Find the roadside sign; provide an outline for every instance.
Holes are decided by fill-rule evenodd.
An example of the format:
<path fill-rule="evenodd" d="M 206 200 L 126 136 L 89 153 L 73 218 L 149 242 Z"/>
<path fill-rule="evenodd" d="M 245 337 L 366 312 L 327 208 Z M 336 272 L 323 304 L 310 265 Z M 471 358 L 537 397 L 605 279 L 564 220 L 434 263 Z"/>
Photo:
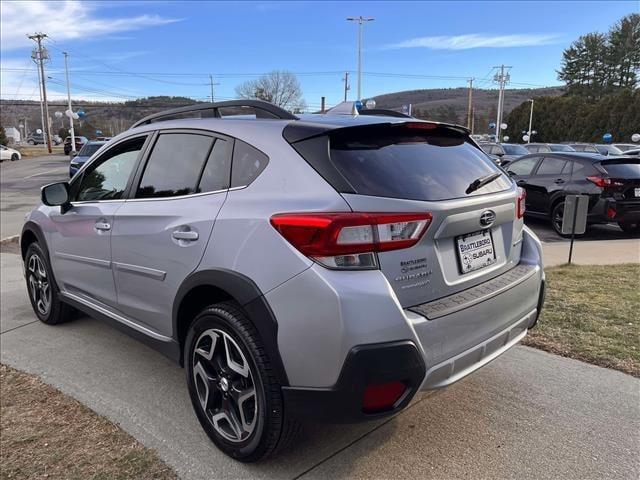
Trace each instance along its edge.
<path fill-rule="evenodd" d="M 566 235 L 573 234 L 584 234 L 586 230 L 586 225 L 588 206 L 588 201 L 589 197 L 586 195 L 569 195 L 565 197 L 564 213 L 563 214 L 562 233 Z"/>
<path fill-rule="evenodd" d="M 567 235 L 571 235 L 568 263 L 571 264 L 575 234 L 584 234 L 586 230 L 588 206 L 589 197 L 586 195 L 567 195 L 565 198 L 563 216 L 563 220 L 561 230 L 562 234 Z"/>

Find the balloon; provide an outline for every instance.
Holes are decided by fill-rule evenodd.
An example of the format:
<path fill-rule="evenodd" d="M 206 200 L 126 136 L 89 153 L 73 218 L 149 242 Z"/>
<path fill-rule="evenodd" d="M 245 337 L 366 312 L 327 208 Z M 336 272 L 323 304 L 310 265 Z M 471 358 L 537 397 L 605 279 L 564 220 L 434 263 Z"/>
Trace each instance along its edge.
<path fill-rule="evenodd" d="M 503 139 L 504 142 L 508 142 L 510 137 L 508 136 L 504 136 Z"/>
<path fill-rule="evenodd" d="M 356 109 L 358 110 L 362 109 L 363 105 L 361 101 L 359 100 L 358 100 L 354 102 L 355 106 Z"/>
<path fill-rule="evenodd" d="M 489 127 L 490 129 L 494 129 L 496 124 L 492 122 L 493 123 L 489 123 Z"/>
<path fill-rule="evenodd" d="M 638 133 L 636 133 L 632 135 L 631 138 L 633 142 L 640 142 L 640 134 Z"/>
<path fill-rule="evenodd" d="M 59 111 L 56 111 L 54 114 L 56 118 L 61 118 L 63 115 L 63 113 Z"/>
<path fill-rule="evenodd" d="M 38 134 L 42 134 L 42 130 L 41 129 L 37 129 L 36 132 Z"/>
<path fill-rule="evenodd" d="M 376 104 L 375 100 L 371 99 L 368 99 L 365 104 L 367 109 L 374 109 L 376 105 Z"/>
<path fill-rule="evenodd" d="M 80 117 L 78 113 L 74 113 L 73 112 L 72 117 L 74 120 L 78 120 Z"/>
<path fill-rule="evenodd" d="M 530 138 L 529 135 L 525 135 L 527 134 L 523 135 L 522 139 L 524 140 L 522 141 L 528 142 Z"/>
<path fill-rule="evenodd" d="M 612 140 L 612 134 L 608 133 L 605 133 L 602 138 L 604 142 L 611 142 Z"/>
<path fill-rule="evenodd" d="M 76 112 L 76 115 L 81 118 L 85 116 L 86 115 L 84 111 L 80 110 L 81 111 Z"/>
<path fill-rule="evenodd" d="M 508 127 L 509 126 L 505 123 L 501 123 L 500 127 L 502 130 L 506 130 Z"/>

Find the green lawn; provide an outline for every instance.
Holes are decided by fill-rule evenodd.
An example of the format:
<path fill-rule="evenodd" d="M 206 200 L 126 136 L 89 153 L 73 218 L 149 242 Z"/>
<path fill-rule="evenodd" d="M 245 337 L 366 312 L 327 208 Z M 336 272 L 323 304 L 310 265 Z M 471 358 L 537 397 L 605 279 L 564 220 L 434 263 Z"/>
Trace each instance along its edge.
<path fill-rule="evenodd" d="M 524 344 L 576 359 L 615 369 L 640 377 L 640 263 L 604 266 L 587 266 L 565 265 L 546 269 L 547 289 L 546 302 L 539 323 L 524 340 Z"/>

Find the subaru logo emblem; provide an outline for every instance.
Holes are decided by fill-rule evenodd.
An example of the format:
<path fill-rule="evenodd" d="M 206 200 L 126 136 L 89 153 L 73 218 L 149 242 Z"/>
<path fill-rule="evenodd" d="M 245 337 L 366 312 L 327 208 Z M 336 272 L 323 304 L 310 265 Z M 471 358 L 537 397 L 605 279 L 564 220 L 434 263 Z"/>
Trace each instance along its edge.
<path fill-rule="evenodd" d="M 485 210 L 480 216 L 480 225 L 484 227 L 488 227 L 488 226 L 492 225 L 495 220 L 496 217 L 495 213 L 491 210 Z"/>

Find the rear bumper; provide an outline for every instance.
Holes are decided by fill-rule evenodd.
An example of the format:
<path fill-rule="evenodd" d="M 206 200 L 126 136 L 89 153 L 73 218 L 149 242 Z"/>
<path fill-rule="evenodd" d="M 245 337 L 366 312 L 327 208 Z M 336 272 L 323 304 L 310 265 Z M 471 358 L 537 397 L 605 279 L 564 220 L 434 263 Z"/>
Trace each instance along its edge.
<path fill-rule="evenodd" d="M 265 295 L 278 321 L 278 345 L 290 383 L 283 391 L 286 408 L 299 417 L 338 423 L 361 421 L 393 414 L 406 406 L 417 391 L 438 389 L 450 385 L 490 362 L 521 340 L 536 322 L 544 301 L 544 272 L 542 267 L 541 246 L 535 235 L 525 228 L 520 264 L 502 275 L 480 285 L 451 296 L 450 300 L 464 303 L 461 308 L 449 306 L 435 314 L 427 308 L 422 311 L 416 307 L 402 309 L 384 276 L 379 271 L 359 272 L 339 272 L 313 267 Z M 386 383 L 390 381 L 401 381 L 408 387 L 405 393 L 390 409 L 371 415 L 363 412 L 363 395 L 367 385 Z"/>
<path fill-rule="evenodd" d="M 640 221 L 640 198 L 634 199 L 617 200 L 613 199 L 602 198 L 598 202 L 591 210 L 588 215 L 588 223 L 625 222 L 636 222 Z"/>

